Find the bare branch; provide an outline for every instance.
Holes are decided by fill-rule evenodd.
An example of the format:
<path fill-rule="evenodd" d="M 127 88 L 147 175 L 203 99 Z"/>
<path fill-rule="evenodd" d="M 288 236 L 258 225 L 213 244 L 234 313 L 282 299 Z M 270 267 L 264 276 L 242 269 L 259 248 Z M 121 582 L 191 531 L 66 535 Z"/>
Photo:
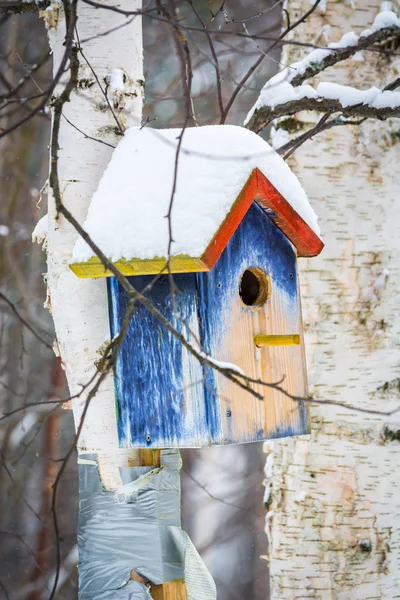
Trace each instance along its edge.
<path fill-rule="evenodd" d="M 343 114 L 330 120 L 326 120 L 331 116 L 329 112 L 320 119 L 320 120 L 316 125 L 307 131 L 291 140 L 288 143 L 277 149 L 277 152 L 282 155 L 285 160 L 299 148 L 304 143 L 308 140 L 313 138 L 313 136 L 334 127 L 347 125 L 354 126 L 359 126 L 368 118 L 366 117 L 355 120 L 347 120 Z M 394 91 L 400 84 L 400 78 L 397 78 L 386 86 L 382 91 Z"/>
<path fill-rule="evenodd" d="M 4 293 L 0 291 L 0 297 L 11 309 L 18 319 L 34 336 L 40 342 L 49 349 L 52 350 L 52 346 L 38 333 L 36 331 L 29 323 L 29 322 L 24 319 L 15 306 L 4 294 Z"/>
<path fill-rule="evenodd" d="M 400 27 L 394 26 L 390 26 L 376 31 L 366 36 L 359 37 L 358 43 L 354 45 L 345 46 L 341 48 L 330 48 L 328 45 L 329 54 L 321 60 L 317 62 L 311 62 L 307 68 L 301 73 L 287 79 L 295 88 L 307 80 L 315 76 L 319 73 L 336 64 L 353 56 L 357 53 L 383 41 L 388 41 L 393 38 L 400 36 Z"/>
<path fill-rule="evenodd" d="M 218 104 L 221 117 L 222 119 L 224 112 L 222 94 L 221 79 L 219 63 L 218 59 L 212 39 L 209 33 L 208 29 L 196 7 L 193 0 L 187 0 L 200 23 L 204 30 L 212 56 L 214 64 L 215 70 L 216 79 L 217 91 Z"/>
<path fill-rule="evenodd" d="M 241 80 L 232 95 L 225 108 L 223 117 L 221 119 L 221 123 L 224 123 L 229 111 L 233 104 L 238 94 L 244 85 L 263 61 L 266 56 L 277 46 L 280 41 L 284 39 L 286 35 L 302 23 L 315 11 L 321 0 L 316 0 L 309 10 L 300 17 L 295 23 L 291 24 L 289 23 L 287 28 L 282 33 L 257 60 L 250 68 Z"/>
<path fill-rule="evenodd" d="M 22 14 L 28 12 L 38 12 L 47 8 L 50 4 L 50 0 L 39 0 L 28 2 L 19 1 L 9 0 L 11 1 L 0 2 L 0 14 Z"/>
<path fill-rule="evenodd" d="M 389 106 L 385 106 L 377 108 L 368 104 L 357 104 L 345 107 L 341 104 L 339 100 L 329 99 L 322 96 L 318 96 L 314 98 L 309 98 L 305 97 L 280 104 L 274 107 L 267 106 L 263 106 L 257 109 L 247 125 L 247 128 L 258 133 L 276 118 L 294 115 L 301 111 L 312 111 L 332 114 L 336 112 L 341 114 L 347 118 L 369 118 L 381 120 L 385 120 L 392 117 L 400 117 L 400 106 L 393 107 Z"/>

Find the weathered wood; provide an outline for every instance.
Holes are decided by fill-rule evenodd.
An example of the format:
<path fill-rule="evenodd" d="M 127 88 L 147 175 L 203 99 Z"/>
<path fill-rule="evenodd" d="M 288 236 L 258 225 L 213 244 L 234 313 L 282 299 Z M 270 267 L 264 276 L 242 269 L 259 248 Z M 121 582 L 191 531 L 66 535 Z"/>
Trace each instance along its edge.
<path fill-rule="evenodd" d="M 249 377 L 269 383 L 278 383 L 292 395 L 302 398 L 307 395 L 304 348 L 301 342 L 302 330 L 295 250 L 290 242 L 260 207 L 253 203 L 211 273 L 174 275 L 176 307 L 174 307 L 168 276 L 161 276 L 146 294 L 158 308 L 195 346 L 199 343 L 212 358 L 238 365 Z M 115 382 L 117 399 L 119 438 L 122 446 L 139 448 L 188 447 L 256 441 L 308 432 L 308 412 L 304 404 L 293 401 L 280 391 L 264 385 L 253 386 L 263 399 L 258 399 L 212 369 L 202 366 L 172 335 L 167 332 L 146 308 L 138 304 L 117 361 Z M 113 277 L 109 282 L 112 337 L 119 332 L 127 308 L 128 296 Z M 254 306 L 249 306 L 241 296 L 244 271 L 250 272 L 249 280 L 256 284 Z M 149 275 L 132 279 L 133 286 L 142 291 L 153 280 Z M 256 346 L 254 337 L 260 335 L 279 340 L 279 344 Z"/>
<path fill-rule="evenodd" d="M 257 204 L 263 208 L 271 218 L 279 229 L 285 234 L 295 247 L 297 251 L 297 256 L 302 257 L 313 257 L 319 255 L 325 245 L 320 238 L 293 208 L 268 179 L 263 174 L 259 169 L 255 169 L 255 175 L 257 179 L 257 185 L 258 193 L 256 199 Z"/>
<path fill-rule="evenodd" d="M 186 600 L 186 585 L 184 580 L 180 579 L 179 580 L 167 582 L 160 585 L 151 585 L 151 593 L 153 600 Z M 146 449 L 141 449 L 138 453 L 134 461 L 137 466 L 160 466 L 160 450 Z M 133 570 L 131 572 L 131 579 L 144 584 L 144 579 Z"/>
<path fill-rule="evenodd" d="M 278 383 L 293 396 L 304 398 L 307 394 L 307 385 L 297 273 L 296 254 L 290 242 L 255 203 L 250 209 L 211 273 L 198 274 L 201 335 L 204 350 L 218 360 L 238 365 L 249 377 L 268 383 Z M 254 385 L 253 389 L 264 397 L 261 401 L 243 390 L 213 369 L 206 368 L 205 392 L 212 444 L 222 444 L 253 441 L 308 433 L 308 410 L 304 403 L 293 401 L 280 391 L 263 385 Z M 270 297 L 263 306 L 254 308 L 243 304 L 239 292 L 242 274 L 249 269 L 261 269 L 270 278 Z M 300 334 L 301 344 L 296 346 L 265 346 L 257 349 L 253 338 L 260 333 L 271 335 Z"/>
<path fill-rule="evenodd" d="M 186 591 L 186 587 L 185 582 L 181 580 L 176 581 L 168 582 L 162 585 L 155 586 L 151 586 L 151 593 L 153 600 L 186 600 L 187 596 Z"/>
<path fill-rule="evenodd" d="M 129 260 L 121 259 L 113 263 L 124 276 L 156 275 L 168 272 L 166 258 L 159 258 L 151 260 L 146 260 L 137 258 L 133 258 Z M 80 278 L 100 278 L 113 276 L 112 272 L 105 268 L 101 261 L 98 257 L 92 257 L 86 262 L 75 262 L 70 265 L 71 270 Z M 196 258 L 181 255 L 183 256 L 171 256 L 169 264 L 170 271 L 174 273 L 181 273 L 200 272 L 210 270 L 201 258 Z"/>
<path fill-rule="evenodd" d="M 144 306 L 138 303 L 126 337 L 119 354 L 115 374 L 115 383 L 118 413 L 118 428 L 120 443 L 122 447 L 157 448 L 184 446 L 201 446 L 208 437 L 207 417 L 204 397 L 202 368 L 198 361 L 160 323 Z M 194 345 L 199 336 L 196 293 L 196 275 L 174 275 L 176 290 L 174 297 L 171 293 L 169 276 L 163 276 L 146 292 L 147 296 L 173 325 Z M 120 330 L 128 303 L 128 296 L 115 279 L 111 277 L 109 284 L 111 311 L 111 333 L 114 337 Z M 140 292 L 154 279 L 150 276 L 139 276 L 131 281 Z"/>
<path fill-rule="evenodd" d="M 233 204 L 230 211 L 210 242 L 201 258 L 204 264 L 208 266 L 207 270 L 211 270 L 217 262 L 237 229 L 254 201 L 258 192 L 256 170 L 253 170 L 239 195 Z"/>

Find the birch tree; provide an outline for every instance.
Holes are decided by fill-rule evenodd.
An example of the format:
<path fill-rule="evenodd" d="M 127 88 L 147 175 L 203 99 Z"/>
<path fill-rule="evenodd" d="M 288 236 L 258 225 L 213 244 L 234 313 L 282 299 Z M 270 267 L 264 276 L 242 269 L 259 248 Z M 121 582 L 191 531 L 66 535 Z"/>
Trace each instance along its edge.
<path fill-rule="evenodd" d="M 364 409 L 387 411 L 399 407 L 399 317 L 397 291 L 399 284 L 399 222 L 398 122 L 373 121 L 329 130 L 308 141 L 288 160 L 302 181 L 319 216 L 326 247 L 322 255 L 311 264 L 303 258 L 300 262 L 310 386 L 313 397 L 320 400 L 331 399 Z M 267 526 L 270 542 L 271 597 L 277 600 L 299 598 L 366 599 L 398 598 L 400 588 L 399 563 L 399 416 L 385 417 L 324 405 L 312 407 L 312 436 L 267 445 Z M 398 4 L 372 0 L 360 3 L 327 2 L 293 33 L 293 40 L 324 46 L 329 42 L 338 42 L 345 32 L 353 31 L 357 34 L 370 27 L 381 8 L 399 10 Z M 322 80 L 365 89 L 375 86 L 382 89 L 398 76 L 399 58 L 390 54 L 398 48 L 397 35 L 382 47 L 389 52 L 387 56 L 374 52 L 364 52 L 325 70 L 310 82 L 314 85 Z M 314 113 L 298 112 L 292 116 L 278 120 L 274 134 L 277 145 L 288 144 L 290 132 L 295 137 L 315 126 L 321 117 Z M 308 1 L 292 0 L 285 6 L 292 18 L 308 8 Z M 287 46 L 281 61 L 286 65 L 294 62 L 305 50 Z"/>
<path fill-rule="evenodd" d="M 55 79 L 60 69 L 65 69 L 65 58 L 76 61 L 75 73 L 66 72 L 55 91 L 54 103 L 55 107 L 74 76 L 67 104 L 62 104 L 62 113 L 55 108 L 53 120 L 53 143 L 51 150 L 53 165 L 57 152 L 58 186 L 64 204 L 80 221 L 86 213 L 90 199 L 108 162 L 117 140 L 127 126 L 141 124 L 143 80 L 141 21 L 139 16 L 126 24 L 119 14 L 110 12 L 107 19 L 84 3 L 71 2 L 63 5 L 53 4 L 43 14 L 47 24 L 50 43 L 54 55 L 53 67 Z M 80 281 L 69 271 L 68 260 L 77 237 L 76 229 L 58 212 L 53 195 L 54 179 L 49 188 L 48 224 L 42 223 L 36 234 L 47 236 L 49 304 L 55 325 L 58 347 L 67 376 L 76 427 L 79 460 L 85 461 L 86 454 L 96 454 L 102 483 L 106 490 L 116 489 L 121 483 L 118 468 L 139 463 L 138 453 L 119 450 L 115 417 L 113 379 L 110 373 L 96 392 L 96 402 L 89 405 L 90 384 L 96 373 L 96 367 L 109 340 L 107 295 L 105 281 Z M 139 0 L 118 5 L 137 10 L 142 6 Z M 54 594 L 58 578 L 56 574 L 53 589 Z M 55 140 L 54 135 L 55 128 L 59 128 Z M 57 536 L 57 517 L 54 524 Z M 57 575 L 60 561 L 58 556 Z"/>
<path fill-rule="evenodd" d="M 280 44 L 287 44 L 282 60 L 284 77 L 269 81 L 246 122 L 257 133 L 273 122 L 272 137 L 278 150 L 291 161 L 321 218 L 327 248 L 316 266 L 303 261 L 303 292 L 312 398 L 313 426 L 312 436 L 267 446 L 267 529 L 269 533 L 273 598 L 396 598 L 399 585 L 396 572 L 398 537 L 395 520 L 398 509 L 395 471 L 398 436 L 397 416 L 382 418 L 382 414 L 398 408 L 396 280 L 398 251 L 395 194 L 397 187 L 395 168 L 397 125 L 389 118 L 399 116 L 397 44 L 400 23 L 390 9 L 400 7 L 371 0 L 359 8 L 340 2 L 293 0 L 286 5 L 287 24 L 280 36 L 252 36 L 246 24 L 265 13 L 266 9 L 241 21 L 232 19 L 224 2 L 207 23 L 191 26 L 157 2 L 155 17 L 172 28 L 182 62 L 182 86 L 188 111 L 183 126 L 195 118 L 191 93 L 190 34 L 194 31 L 206 34 L 217 80 L 217 103 L 221 123 L 231 116 L 229 111 L 255 71 Z M 112 377 L 108 372 L 109 334 L 105 283 L 77 280 L 67 266 L 89 202 L 116 143 L 127 126 L 141 124 L 142 81 L 140 3 L 73 1 L 41 3 L 54 56 L 54 78 L 48 90 L 53 111 L 49 214 L 36 230 L 36 238 L 47 239 L 49 254 L 49 305 L 56 325 L 58 344 L 71 391 L 80 464 L 90 464 L 95 453 L 102 484 L 109 491 L 121 485 L 119 467 L 144 464 L 143 454 L 118 449 Z M 231 34 L 247 39 L 259 56 L 242 76 L 229 97 L 224 97 L 221 72 L 211 35 L 218 36 L 221 28 L 236 23 L 241 28 Z M 64 462 L 55 481 L 53 504 L 57 565 L 51 598 L 57 590 L 61 561 L 55 504 Z M 306 68 L 290 65 L 307 46 L 318 48 Z M 378 21 L 374 20 L 381 8 L 386 11 Z M 47 97 L 31 113 L 45 107 Z M 27 8 L 37 9 L 38 3 L 25 3 Z M 201 362 L 208 358 L 193 351 Z M 74 443 L 65 459 L 73 455 Z"/>
<path fill-rule="evenodd" d="M 85 3 L 71 3 L 71 14 L 65 18 L 63 9 L 56 4 L 44 13 L 54 58 L 54 77 L 65 57 L 65 43 L 69 33 L 78 65 L 75 82 L 68 101 L 63 107 L 59 122 L 58 145 L 58 179 L 63 202 L 80 221 L 86 213 L 89 201 L 110 158 L 114 146 L 126 126 L 140 125 L 143 94 L 143 64 L 140 16 L 126 24 L 119 14 L 109 12 L 107 20 Z M 85 402 L 81 386 L 90 381 L 109 337 L 107 296 L 105 283 L 93 280 L 81 282 L 71 273 L 67 259 L 78 236 L 73 226 L 63 217 L 59 215 L 52 198 L 52 188 L 50 184 L 47 242 L 48 248 L 48 282 L 52 314 L 55 324 L 59 349 L 67 375 L 71 396 L 77 396 L 72 401 L 76 427 L 81 423 L 81 415 Z M 110 375 L 96 395 L 96 408 L 89 406 L 87 416 L 83 422 L 78 447 L 88 452 L 98 452 L 100 469 L 104 486 L 115 486 L 115 465 L 122 459 L 122 467 L 129 457 L 120 458 L 114 414 L 114 398 L 113 383 Z M 73 31 L 66 31 L 66 23 L 75 17 L 72 12 L 74 6 L 77 11 L 75 24 L 78 40 Z M 61 79 L 57 94 L 63 93 L 70 72 Z M 136 10 L 140 8 L 140 3 L 129 2 L 129 8 Z M 100 34 L 107 32 L 107 44 Z M 77 328 L 70 328 L 74 321 Z M 118 29 L 123 25 L 123 34 Z"/>

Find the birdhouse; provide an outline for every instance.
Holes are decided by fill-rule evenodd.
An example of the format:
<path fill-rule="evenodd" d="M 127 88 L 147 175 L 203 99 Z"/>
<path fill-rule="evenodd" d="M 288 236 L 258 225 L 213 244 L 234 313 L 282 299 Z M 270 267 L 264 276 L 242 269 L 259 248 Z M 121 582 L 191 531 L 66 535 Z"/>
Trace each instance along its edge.
<path fill-rule="evenodd" d="M 121 447 L 194 447 L 256 441 L 308 433 L 307 383 L 297 262 L 297 256 L 313 257 L 322 250 L 316 218 L 295 175 L 271 147 L 256 134 L 236 126 L 209 126 L 186 129 L 179 146 L 180 130 L 129 129 L 117 147 L 93 197 L 84 228 L 101 250 L 187 342 L 186 347 L 146 306 L 137 302 L 116 362 L 115 387 L 119 436 Z M 81 238 L 76 244 L 70 268 L 80 277 L 108 277 L 111 337 L 120 332 L 129 301 L 127 293 Z M 207 360 L 200 360 L 191 352 L 192 348 Z"/>

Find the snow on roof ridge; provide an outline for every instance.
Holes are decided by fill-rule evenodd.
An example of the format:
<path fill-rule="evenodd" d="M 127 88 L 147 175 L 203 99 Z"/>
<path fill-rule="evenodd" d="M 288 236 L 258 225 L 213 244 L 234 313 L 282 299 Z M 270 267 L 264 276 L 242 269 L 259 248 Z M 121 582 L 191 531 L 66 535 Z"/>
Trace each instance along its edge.
<path fill-rule="evenodd" d="M 213 125 L 186 129 L 183 136 L 182 147 L 178 160 L 177 183 L 172 212 L 172 256 L 200 257 L 227 215 L 253 169 L 258 168 L 318 235 L 317 219 L 297 178 L 279 155 L 259 136 L 241 127 L 230 125 Z M 92 199 L 84 227 L 93 240 L 113 262 L 123 259 L 150 259 L 167 256 L 169 243 L 167 214 L 170 201 L 175 168 L 176 148 L 181 129 L 156 130 L 147 127 L 128 129 L 115 150 Z M 93 252 L 82 239 L 78 239 L 74 249 L 72 262 L 86 262 L 93 256 Z"/>

